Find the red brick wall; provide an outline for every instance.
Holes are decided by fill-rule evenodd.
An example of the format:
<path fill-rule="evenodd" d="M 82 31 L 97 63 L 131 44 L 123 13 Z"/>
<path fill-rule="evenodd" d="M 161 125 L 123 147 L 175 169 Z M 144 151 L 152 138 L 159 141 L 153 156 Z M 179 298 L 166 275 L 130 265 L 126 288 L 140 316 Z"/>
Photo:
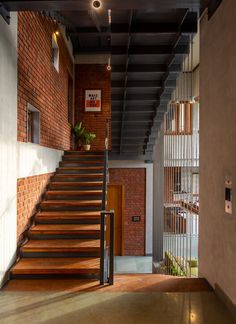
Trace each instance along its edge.
<path fill-rule="evenodd" d="M 68 149 L 70 146 L 70 134 L 71 130 L 68 121 L 68 75 L 73 76 L 73 64 L 61 34 L 57 37 L 59 49 L 59 74 L 51 63 L 52 35 L 58 28 L 57 24 L 50 19 L 43 16 L 39 13 L 27 12 L 19 12 L 18 19 L 18 141 L 27 142 L 27 103 L 30 103 L 41 112 L 41 131 L 40 144 L 51 148 L 62 149 Z"/>
<path fill-rule="evenodd" d="M 132 169 L 128 168 L 120 168 L 122 169 L 111 168 L 109 171 L 109 182 L 111 183 L 124 184 L 124 200 L 123 231 L 124 255 L 131 255 L 140 256 L 145 255 L 145 230 L 146 208 L 146 170 L 143 168 Z M 132 216 L 141 216 L 141 222 L 132 222 Z"/>
<path fill-rule="evenodd" d="M 92 150 L 104 150 L 105 131 L 106 119 L 111 119 L 111 85 L 110 72 L 106 70 L 106 65 L 95 65 L 77 64 L 75 67 L 75 123 L 82 121 L 85 127 L 92 132 L 96 133 L 97 137 L 95 141 L 92 144 Z M 102 89 L 102 112 L 98 113 L 89 113 L 84 111 L 85 103 L 85 89 Z M 110 134 L 111 136 L 111 129 Z"/>
<path fill-rule="evenodd" d="M 52 174 L 45 174 L 41 175 L 24 178 L 17 179 L 17 238 L 23 232 L 28 222 L 30 217 L 34 214 L 36 205 L 40 200 L 42 194 L 45 190 L 47 184 Z"/>

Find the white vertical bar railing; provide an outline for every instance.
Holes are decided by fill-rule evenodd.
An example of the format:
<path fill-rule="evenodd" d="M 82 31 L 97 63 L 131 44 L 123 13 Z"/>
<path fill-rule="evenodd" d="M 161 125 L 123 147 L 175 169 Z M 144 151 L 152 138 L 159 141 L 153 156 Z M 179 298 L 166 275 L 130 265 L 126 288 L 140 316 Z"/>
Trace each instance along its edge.
<path fill-rule="evenodd" d="M 165 115 L 164 126 L 165 131 L 164 142 L 164 227 L 163 243 L 166 273 L 174 275 L 189 276 L 197 276 L 198 254 L 198 213 L 199 205 L 198 201 L 199 157 L 199 105 L 193 101 L 193 41 L 190 37 L 190 50 L 183 63 L 183 71 L 178 78 L 175 89 L 172 94 L 172 99 L 168 106 L 167 114 Z"/>

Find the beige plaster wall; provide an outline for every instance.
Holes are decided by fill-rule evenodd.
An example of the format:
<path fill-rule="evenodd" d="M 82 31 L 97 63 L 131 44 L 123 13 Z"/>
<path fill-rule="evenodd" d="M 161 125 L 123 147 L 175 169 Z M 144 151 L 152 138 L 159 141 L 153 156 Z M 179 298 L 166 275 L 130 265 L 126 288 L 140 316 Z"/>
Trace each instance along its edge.
<path fill-rule="evenodd" d="M 209 22 L 206 15 L 201 19 L 200 64 L 200 102 L 201 106 L 200 119 L 200 240 L 199 244 L 200 274 L 208 279 L 213 286 L 217 283 L 236 305 L 236 0 L 225 0 Z M 233 215 L 229 215 L 224 212 L 224 185 L 226 176 L 231 176 L 233 181 Z"/>

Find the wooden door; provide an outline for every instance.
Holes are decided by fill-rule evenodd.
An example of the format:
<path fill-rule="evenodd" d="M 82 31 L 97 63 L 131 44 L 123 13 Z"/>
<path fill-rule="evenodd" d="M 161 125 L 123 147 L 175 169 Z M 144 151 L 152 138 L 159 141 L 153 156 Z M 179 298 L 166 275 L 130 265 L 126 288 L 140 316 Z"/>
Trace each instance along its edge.
<path fill-rule="evenodd" d="M 110 184 L 108 185 L 107 204 L 107 210 L 111 210 L 113 209 L 115 213 L 115 235 L 114 240 L 115 244 L 114 245 L 114 249 L 115 255 L 122 255 L 123 246 L 122 237 L 122 224 L 123 204 L 123 186 L 118 184 Z"/>

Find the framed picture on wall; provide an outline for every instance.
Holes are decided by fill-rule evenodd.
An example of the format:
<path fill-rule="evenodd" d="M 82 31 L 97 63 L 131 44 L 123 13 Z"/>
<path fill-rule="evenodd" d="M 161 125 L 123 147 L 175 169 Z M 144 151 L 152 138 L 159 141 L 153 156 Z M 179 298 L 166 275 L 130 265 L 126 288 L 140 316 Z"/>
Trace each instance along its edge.
<path fill-rule="evenodd" d="M 101 112 L 102 103 L 101 100 L 101 89 L 97 90 L 98 89 L 86 89 L 85 92 L 85 112 Z"/>

